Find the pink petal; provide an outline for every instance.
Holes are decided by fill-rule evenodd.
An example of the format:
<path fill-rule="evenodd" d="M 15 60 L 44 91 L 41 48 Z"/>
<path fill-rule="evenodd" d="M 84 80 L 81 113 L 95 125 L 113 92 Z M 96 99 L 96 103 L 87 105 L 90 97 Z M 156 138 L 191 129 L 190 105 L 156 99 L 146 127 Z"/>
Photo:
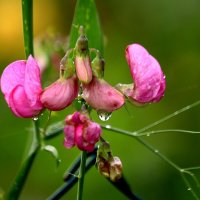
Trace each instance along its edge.
<path fill-rule="evenodd" d="M 28 58 L 26 65 L 25 73 L 24 86 L 24 87 L 27 97 L 29 100 L 31 106 L 35 106 L 39 109 L 42 109 L 42 105 L 40 101 L 39 97 L 42 91 L 40 74 L 40 70 L 38 65 L 35 59 L 30 55 Z"/>
<path fill-rule="evenodd" d="M 23 85 L 24 81 L 25 71 L 26 65 L 26 61 L 22 60 L 18 60 L 20 61 L 16 61 L 8 65 L 4 70 L 1 77 L 1 89 L 4 95 L 5 95 L 5 98 L 8 104 L 9 101 L 9 96 L 13 89 L 18 85 Z"/>
<path fill-rule="evenodd" d="M 107 82 L 102 79 L 98 79 L 95 77 L 93 77 L 93 79 L 91 83 L 87 85 L 83 85 L 83 97 L 90 106 L 95 109 L 107 112 L 111 112 L 115 110 L 120 108 L 124 103 L 124 98 L 122 94 L 114 88 L 107 83 Z"/>
<path fill-rule="evenodd" d="M 40 110 L 36 110 L 32 107 L 30 106 L 29 101 L 27 98 L 25 91 L 23 87 L 24 86 L 19 85 L 14 88 L 10 94 L 9 99 L 9 105 L 14 114 L 18 116 L 18 117 L 22 117 L 27 118 L 37 116 L 40 112 Z"/>
<path fill-rule="evenodd" d="M 99 139 L 101 133 L 101 129 L 100 125 L 94 122 L 91 122 L 91 120 L 88 124 L 88 126 L 84 128 L 83 136 L 85 141 L 86 141 L 91 144 L 95 144 Z"/>
<path fill-rule="evenodd" d="M 132 98 L 138 102 L 143 103 L 154 102 L 158 101 L 163 97 L 165 89 L 165 79 L 163 73 L 159 64 L 156 59 L 149 54 L 145 48 L 138 44 L 131 44 L 133 45 L 129 45 L 126 49 L 126 58 L 129 65 L 132 77 L 134 81 L 134 87 L 133 92 L 131 95 Z"/>
<path fill-rule="evenodd" d="M 64 128 L 65 137 L 64 142 L 64 146 L 67 148 L 72 148 L 75 144 L 74 140 L 75 138 L 75 130 L 74 126 L 66 125 Z"/>
<path fill-rule="evenodd" d="M 76 78 L 75 76 L 68 79 L 60 79 L 49 86 L 50 87 L 45 88 L 41 96 L 41 101 L 44 106 L 50 110 L 52 110 L 56 111 L 61 110 L 70 105 L 74 99 L 75 99 L 78 94 L 78 83 Z"/>
<path fill-rule="evenodd" d="M 92 80 L 92 71 L 90 61 L 90 59 L 87 55 L 86 57 L 76 56 L 75 58 L 75 62 L 76 72 L 79 80 L 84 83 L 87 84 Z"/>
<path fill-rule="evenodd" d="M 77 125 L 79 126 L 76 126 L 75 131 L 75 142 L 79 149 L 84 150 L 83 139 L 83 127 L 85 126 L 81 125 Z"/>

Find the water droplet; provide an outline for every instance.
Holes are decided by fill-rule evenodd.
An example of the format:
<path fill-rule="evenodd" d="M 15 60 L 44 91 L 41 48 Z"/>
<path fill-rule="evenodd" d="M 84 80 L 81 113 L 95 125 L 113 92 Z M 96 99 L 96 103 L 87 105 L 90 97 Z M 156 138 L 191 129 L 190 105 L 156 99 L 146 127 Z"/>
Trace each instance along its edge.
<path fill-rule="evenodd" d="M 103 111 L 98 111 L 97 113 L 100 119 L 100 120 L 104 121 L 108 121 L 110 118 L 112 114 L 110 111 L 110 113 Z"/>
<path fill-rule="evenodd" d="M 160 151 L 156 149 L 155 148 L 155 153 L 158 153 Z"/>
<path fill-rule="evenodd" d="M 35 121 L 39 120 L 38 119 L 38 117 L 33 117 L 32 119 Z"/>
<path fill-rule="evenodd" d="M 150 135 L 150 133 L 148 133 L 145 135 L 149 137 Z"/>
<path fill-rule="evenodd" d="M 112 127 L 110 125 L 106 125 L 106 128 L 109 129 Z"/>
<path fill-rule="evenodd" d="M 189 191 L 192 189 L 190 188 L 186 189 Z"/>

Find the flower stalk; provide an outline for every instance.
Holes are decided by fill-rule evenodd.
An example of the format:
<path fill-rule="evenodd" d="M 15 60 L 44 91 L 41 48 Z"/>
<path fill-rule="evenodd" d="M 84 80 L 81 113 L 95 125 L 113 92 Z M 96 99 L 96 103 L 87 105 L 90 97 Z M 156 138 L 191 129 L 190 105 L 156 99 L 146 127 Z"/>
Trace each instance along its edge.
<path fill-rule="evenodd" d="M 77 196 L 77 200 L 82 200 L 83 188 L 84 183 L 85 169 L 86 161 L 87 157 L 87 153 L 86 151 L 82 151 L 81 158 L 80 168 L 79 173 L 78 185 Z"/>

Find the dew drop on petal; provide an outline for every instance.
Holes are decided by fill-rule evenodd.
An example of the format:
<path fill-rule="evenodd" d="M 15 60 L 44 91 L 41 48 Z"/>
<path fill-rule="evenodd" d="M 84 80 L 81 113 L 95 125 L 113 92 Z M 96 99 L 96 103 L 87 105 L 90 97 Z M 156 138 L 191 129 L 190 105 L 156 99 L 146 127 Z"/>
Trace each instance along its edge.
<path fill-rule="evenodd" d="M 99 117 L 100 120 L 104 121 L 108 121 L 110 118 L 112 114 L 112 112 L 98 111 L 97 113 Z"/>

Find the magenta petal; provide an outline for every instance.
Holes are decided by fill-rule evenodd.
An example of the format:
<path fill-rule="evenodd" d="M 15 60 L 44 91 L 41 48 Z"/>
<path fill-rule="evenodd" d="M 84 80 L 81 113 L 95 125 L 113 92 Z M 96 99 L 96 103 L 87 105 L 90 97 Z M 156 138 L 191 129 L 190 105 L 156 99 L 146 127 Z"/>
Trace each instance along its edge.
<path fill-rule="evenodd" d="M 38 65 L 35 59 L 30 55 L 28 58 L 26 65 L 25 74 L 24 87 L 27 97 L 29 100 L 31 106 L 33 106 L 38 109 L 42 109 L 42 105 L 40 101 L 39 97 L 42 91 L 40 74 L 40 70 Z"/>
<path fill-rule="evenodd" d="M 93 77 L 93 79 L 90 84 L 86 85 L 83 85 L 83 97 L 90 106 L 95 109 L 107 112 L 111 112 L 123 106 L 124 102 L 124 98 L 122 94 L 110 85 L 105 81 L 103 79 L 99 79 L 95 77 Z"/>
<path fill-rule="evenodd" d="M 20 61 L 16 61 L 8 65 L 4 70 L 1 77 L 1 89 L 4 95 L 5 95 L 5 98 L 8 104 L 9 101 L 9 96 L 13 89 L 18 85 L 23 85 L 24 81 L 24 77 L 26 65 L 26 61 L 22 60 L 18 60 Z"/>
<path fill-rule="evenodd" d="M 74 140 L 75 134 L 75 130 L 74 126 L 66 125 L 64 128 L 65 137 L 64 142 L 64 146 L 67 148 L 71 148 L 75 145 Z"/>
<path fill-rule="evenodd" d="M 128 98 L 132 98 L 137 102 L 142 103 L 157 102 L 163 97 L 165 89 L 165 78 L 161 68 L 159 64 L 156 59 L 149 54 L 145 48 L 138 44 L 131 44 L 133 45 L 129 45 L 126 49 L 126 58 L 129 65 L 132 77 L 134 81 L 134 88 L 132 93 L 130 97 Z"/>
<path fill-rule="evenodd" d="M 9 97 L 9 105 L 14 114 L 18 116 L 18 117 L 22 117 L 27 118 L 37 116 L 40 112 L 40 110 L 36 110 L 32 107 L 30 106 L 29 101 L 27 98 L 25 91 L 23 87 L 19 85 L 15 88 L 14 88 Z"/>
<path fill-rule="evenodd" d="M 75 142 L 79 149 L 84 150 L 84 146 L 83 141 L 84 143 L 83 138 L 83 125 L 79 124 L 81 125 L 76 126 L 75 131 Z"/>

